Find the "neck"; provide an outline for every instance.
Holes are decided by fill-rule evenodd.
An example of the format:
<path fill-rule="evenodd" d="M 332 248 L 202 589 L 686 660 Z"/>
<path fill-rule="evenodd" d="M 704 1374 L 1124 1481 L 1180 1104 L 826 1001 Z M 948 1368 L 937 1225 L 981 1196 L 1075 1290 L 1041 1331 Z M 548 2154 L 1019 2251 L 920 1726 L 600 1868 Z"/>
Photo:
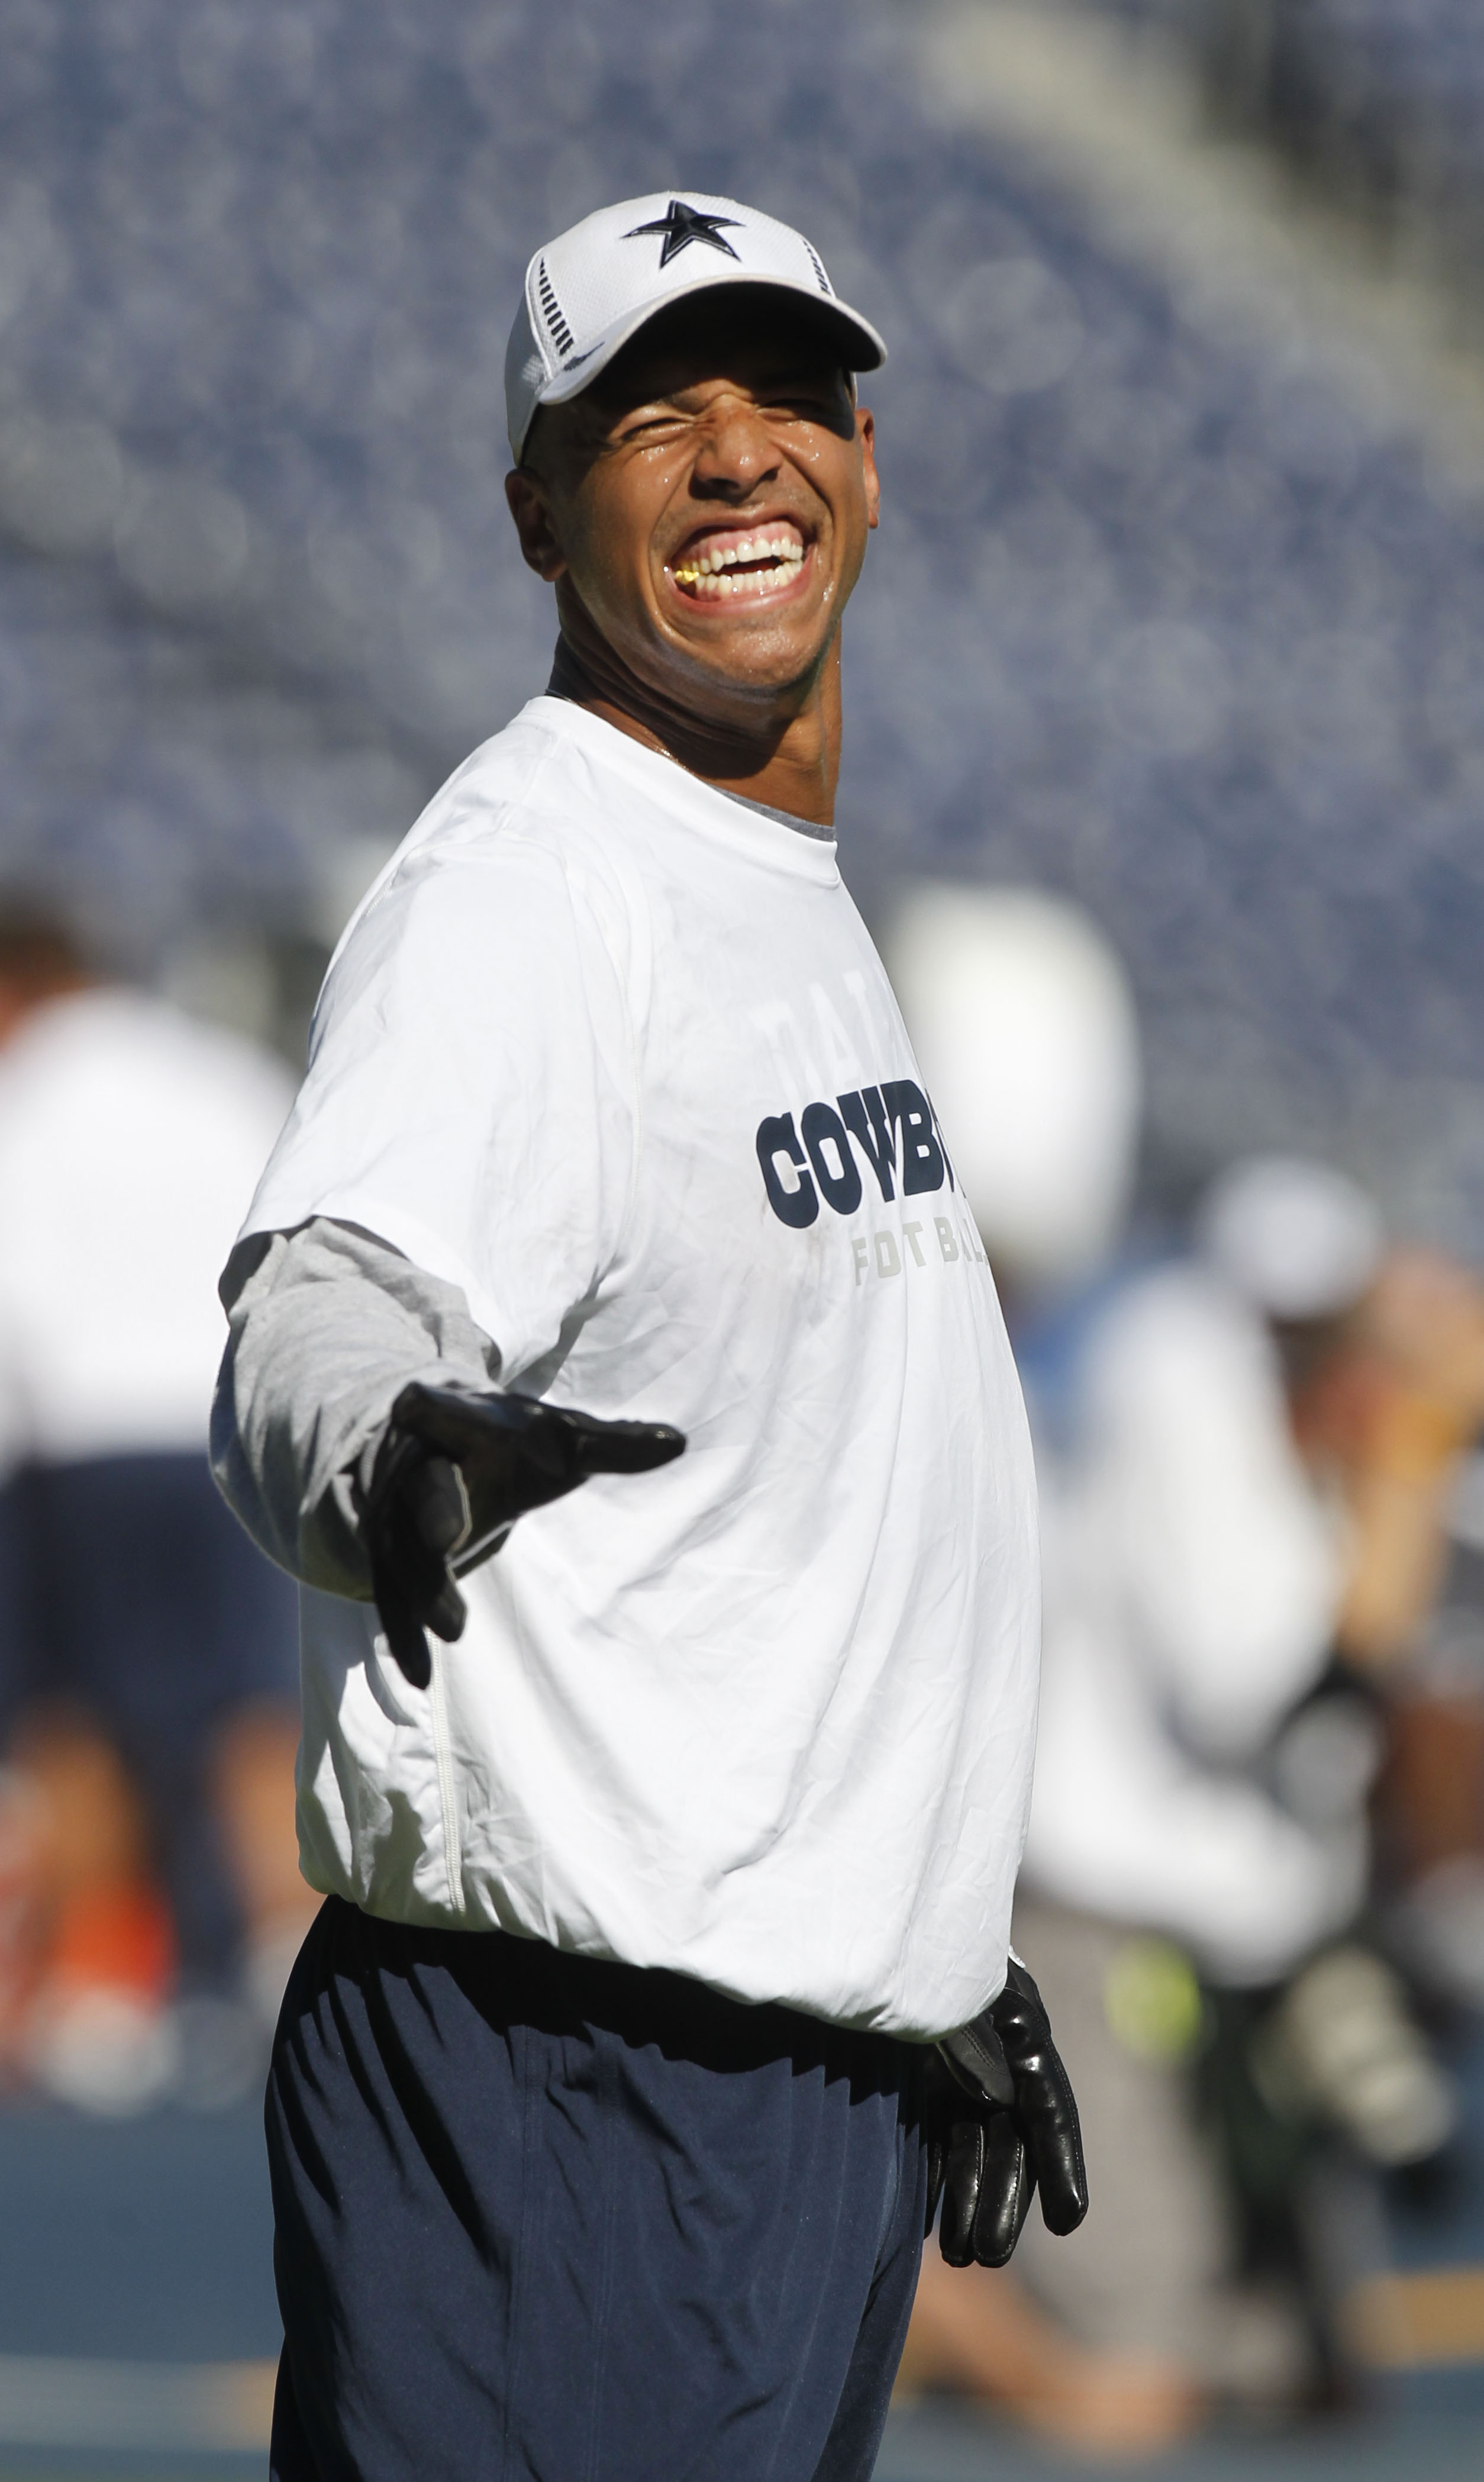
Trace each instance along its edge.
<path fill-rule="evenodd" d="M 795 712 L 755 722 L 744 714 L 713 719 L 681 709 L 637 677 L 592 629 L 565 613 L 546 693 L 578 704 L 720 790 L 741 796 L 819 825 L 833 826 L 840 746 L 839 640 L 833 640 L 820 673 Z"/>

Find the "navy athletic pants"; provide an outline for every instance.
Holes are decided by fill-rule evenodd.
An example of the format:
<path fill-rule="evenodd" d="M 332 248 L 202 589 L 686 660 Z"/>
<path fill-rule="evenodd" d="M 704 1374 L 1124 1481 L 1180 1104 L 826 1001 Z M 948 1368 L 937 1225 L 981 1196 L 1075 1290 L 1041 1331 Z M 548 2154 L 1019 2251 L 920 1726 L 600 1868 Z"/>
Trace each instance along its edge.
<path fill-rule="evenodd" d="M 273 2427 L 273 2482 L 869 2482 L 911 2310 L 922 2238 L 926 2178 L 914 2046 L 832 2027 L 779 2007 L 745 2008 L 677 1975 L 571 1958 L 535 1941 L 390 1926 L 331 1898 L 317 1918 L 291 1978 L 277 2039 L 266 2110 L 285 2342 Z"/>

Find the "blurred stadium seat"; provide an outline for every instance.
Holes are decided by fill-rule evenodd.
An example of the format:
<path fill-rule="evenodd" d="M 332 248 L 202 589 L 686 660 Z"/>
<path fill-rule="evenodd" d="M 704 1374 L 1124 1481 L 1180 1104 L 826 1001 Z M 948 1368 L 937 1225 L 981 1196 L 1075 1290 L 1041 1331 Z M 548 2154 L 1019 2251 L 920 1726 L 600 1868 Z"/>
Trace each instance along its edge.
<path fill-rule="evenodd" d="M 201 920 L 294 918 L 341 843 L 396 834 L 441 772 L 545 678 L 550 614 L 507 540 L 500 371 L 512 303 L 529 249 L 599 200 L 671 183 L 739 192 L 809 229 L 837 280 L 887 330 L 893 358 L 870 393 L 881 419 L 888 515 L 849 632 L 850 734 L 841 809 L 867 891 L 901 867 L 1025 878 L 1076 891 L 1129 956 L 1148 1030 L 1155 1139 L 1200 1170 L 1239 1146 L 1324 1139 L 1386 1185 L 1432 1183 L 1412 1218 L 1467 1246 L 1484 1220 L 1477 960 L 1484 921 L 1484 517 L 1306 354 L 1213 332 L 1032 172 L 914 102 L 911 13 L 869 0 L 762 0 L 755 9 L 472 0 L 0 0 L 0 867 L 66 882 L 119 932 L 156 951 Z M 1435 26 L 1470 56 L 1478 141 L 1484 35 L 1462 0 L 1318 0 L 1304 20 L 1343 22 L 1356 58 Z"/>
<path fill-rule="evenodd" d="M 1247 47 L 1261 65 L 1259 95 L 1279 133 L 1312 165 L 1355 190 L 1368 192 L 1376 207 L 1453 227 L 1454 242 L 1477 241 L 1484 223 L 1484 42 L 1473 0 L 1209 0 L 1205 10 L 1220 38 L 1260 17 Z"/>

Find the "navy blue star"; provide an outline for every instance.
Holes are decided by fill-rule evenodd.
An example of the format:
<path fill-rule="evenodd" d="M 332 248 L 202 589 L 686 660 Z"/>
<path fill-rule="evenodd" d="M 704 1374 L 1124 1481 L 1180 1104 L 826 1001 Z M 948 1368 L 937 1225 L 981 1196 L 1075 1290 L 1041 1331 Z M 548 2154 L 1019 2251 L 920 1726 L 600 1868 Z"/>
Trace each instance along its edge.
<path fill-rule="evenodd" d="M 623 237 L 632 238 L 655 234 L 663 236 L 660 263 L 661 271 L 692 242 L 701 242 L 735 259 L 739 255 L 721 235 L 720 226 L 737 227 L 738 220 L 696 210 L 678 198 L 672 198 L 666 217 L 635 227 Z"/>

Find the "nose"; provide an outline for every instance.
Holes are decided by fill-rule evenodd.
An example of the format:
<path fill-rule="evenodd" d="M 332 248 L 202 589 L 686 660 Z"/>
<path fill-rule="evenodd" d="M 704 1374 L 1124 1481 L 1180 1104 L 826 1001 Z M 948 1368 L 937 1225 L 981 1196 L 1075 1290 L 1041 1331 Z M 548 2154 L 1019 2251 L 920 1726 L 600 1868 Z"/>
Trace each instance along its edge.
<path fill-rule="evenodd" d="M 692 469 L 691 489 L 696 498 L 741 502 L 778 473 L 782 460 L 759 409 L 741 398 L 729 396 L 719 400 L 709 411 Z"/>

